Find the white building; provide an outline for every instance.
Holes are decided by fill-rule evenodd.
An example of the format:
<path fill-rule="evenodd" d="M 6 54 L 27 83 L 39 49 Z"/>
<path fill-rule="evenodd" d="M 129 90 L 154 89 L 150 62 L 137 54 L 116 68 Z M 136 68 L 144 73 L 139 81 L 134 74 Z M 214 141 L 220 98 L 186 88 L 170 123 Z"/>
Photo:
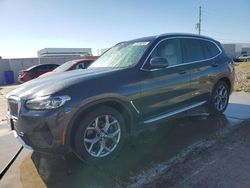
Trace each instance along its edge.
<path fill-rule="evenodd" d="M 90 48 L 45 48 L 43 49 L 38 51 L 38 57 L 56 57 L 61 56 L 79 56 L 88 55 L 92 55 L 92 49 Z"/>
<path fill-rule="evenodd" d="M 228 43 L 226 44 L 222 44 L 224 48 L 224 49 L 229 56 L 233 58 L 234 57 L 238 56 L 242 54 L 250 54 L 250 43 Z"/>

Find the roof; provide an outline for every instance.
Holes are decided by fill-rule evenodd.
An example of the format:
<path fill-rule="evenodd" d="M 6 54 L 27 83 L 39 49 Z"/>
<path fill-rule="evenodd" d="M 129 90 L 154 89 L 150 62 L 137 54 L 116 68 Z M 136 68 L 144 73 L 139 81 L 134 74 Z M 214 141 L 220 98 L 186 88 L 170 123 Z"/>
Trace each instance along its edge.
<path fill-rule="evenodd" d="M 215 40 L 211 38 L 206 36 L 196 34 L 188 33 L 166 33 L 164 34 L 163 34 L 152 36 L 140 38 L 135 39 L 127 41 L 128 42 L 133 42 L 146 41 L 150 41 L 155 40 L 159 38 L 168 37 L 195 37 L 208 39 L 213 40 Z"/>

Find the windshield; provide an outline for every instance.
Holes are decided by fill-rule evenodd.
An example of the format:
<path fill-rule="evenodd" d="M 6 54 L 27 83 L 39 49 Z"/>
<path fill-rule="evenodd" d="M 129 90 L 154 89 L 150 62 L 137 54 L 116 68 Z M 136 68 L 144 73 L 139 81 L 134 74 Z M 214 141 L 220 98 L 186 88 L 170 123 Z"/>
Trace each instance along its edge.
<path fill-rule="evenodd" d="M 136 64 L 142 56 L 148 46 L 149 42 L 150 41 L 144 41 L 140 42 L 124 42 L 117 45 L 113 47 L 105 53 L 92 64 L 91 64 L 90 68 L 97 67 L 103 67 L 120 68 L 124 68 L 132 66 Z"/>
<path fill-rule="evenodd" d="M 69 61 L 67 62 L 66 62 L 55 69 L 54 68 L 53 72 L 63 72 L 69 69 L 75 62 L 76 61 Z"/>

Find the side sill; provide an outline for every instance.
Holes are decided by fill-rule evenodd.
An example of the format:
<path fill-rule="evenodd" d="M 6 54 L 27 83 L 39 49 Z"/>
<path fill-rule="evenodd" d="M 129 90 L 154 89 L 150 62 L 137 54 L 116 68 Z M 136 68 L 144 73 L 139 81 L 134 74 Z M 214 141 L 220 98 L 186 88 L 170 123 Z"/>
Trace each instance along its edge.
<path fill-rule="evenodd" d="M 206 101 L 201 101 L 203 102 L 196 103 L 192 105 L 188 106 L 184 108 L 181 108 L 181 109 L 166 113 L 156 117 L 149 119 L 144 121 L 144 124 L 148 124 L 153 123 L 166 118 L 170 117 L 175 115 L 189 110 L 202 105 L 206 103 Z"/>

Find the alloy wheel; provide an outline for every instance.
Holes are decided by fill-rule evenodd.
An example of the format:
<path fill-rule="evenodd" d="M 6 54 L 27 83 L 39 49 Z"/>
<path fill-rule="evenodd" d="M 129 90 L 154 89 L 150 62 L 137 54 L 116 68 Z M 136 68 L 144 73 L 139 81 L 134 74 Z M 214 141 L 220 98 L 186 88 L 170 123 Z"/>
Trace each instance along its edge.
<path fill-rule="evenodd" d="M 223 111 L 227 104 L 228 100 L 228 92 L 227 88 L 223 85 L 219 85 L 216 90 L 215 92 L 214 101 L 214 105 L 218 111 Z"/>
<path fill-rule="evenodd" d="M 88 125 L 84 134 L 84 146 L 87 152 L 92 156 L 98 158 L 104 157 L 108 155 L 114 151 L 120 141 L 121 131 L 120 125 L 118 121 L 114 116 L 110 115 L 101 115 L 92 120 L 89 125 Z"/>

